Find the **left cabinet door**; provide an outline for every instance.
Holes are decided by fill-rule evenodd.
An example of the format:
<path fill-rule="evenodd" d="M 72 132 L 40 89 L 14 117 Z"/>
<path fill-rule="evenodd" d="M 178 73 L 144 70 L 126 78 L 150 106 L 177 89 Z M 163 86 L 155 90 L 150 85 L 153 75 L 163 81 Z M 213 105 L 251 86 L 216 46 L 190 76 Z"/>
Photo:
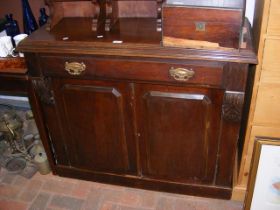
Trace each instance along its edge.
<path fill-rule="evenodd" d="M 93 171 L 115 173 L 122 174 L 134 171 L 133 156 L 134 156 L 132 135 L 130 110 L 129 103 L 129 87 L 125 84 L 114 82 L 107 82 L 83 80 L 61 79 L 54 79 L 52 82 L 52 87 L 54 94 L 55 102 L 58 113 L 58 118 L 62 129 L 62 133 L 69 158 L 70 166 L 75 168 Z"/>

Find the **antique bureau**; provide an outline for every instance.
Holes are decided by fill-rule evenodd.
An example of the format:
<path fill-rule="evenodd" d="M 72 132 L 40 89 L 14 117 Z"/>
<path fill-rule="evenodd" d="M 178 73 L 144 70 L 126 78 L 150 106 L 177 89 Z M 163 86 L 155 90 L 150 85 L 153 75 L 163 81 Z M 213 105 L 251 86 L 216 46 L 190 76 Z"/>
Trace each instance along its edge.
<path fill-rule="evenodd" d="M 248 82 L 252 76 L 249 66 L 256 63 L 256 57 L 252 49 L 249 25 L 246 21 L 242 38 L 243 48 L 220 47 L 212 49 L 163 46 L 162 41 L 161 1 L 56 1 L 48 1 L 52 18 L 49 25 L 35 32 L 18 46 L 18 50 L 24 52 L 35 95 L 32 103 L 50 161 L 54 173 L 59 175 L 141 188 L 223 198 L 230 198 L 232 187 L 233 173 L 240 130 L 241 122 L 247 120 L 243 117 L 244 105 L 249 102 L 250 88 Z"/>

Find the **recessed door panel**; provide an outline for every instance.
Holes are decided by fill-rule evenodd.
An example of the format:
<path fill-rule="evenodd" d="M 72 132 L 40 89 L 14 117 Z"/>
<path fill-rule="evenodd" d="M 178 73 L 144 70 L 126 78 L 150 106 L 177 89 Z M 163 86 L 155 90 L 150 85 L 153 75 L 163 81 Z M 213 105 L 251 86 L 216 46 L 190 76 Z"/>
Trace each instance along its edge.
<path fill-rule="evenodd" d="M 139 142 L 141 150 L 142 172 L 144 176 L 159 178 L 172 181 L 196 183 L 213 181 L 215 171 L 218 148 L 221 110 L 223 91 L 217 90 L 192 88 L 168 87 L 153 85 L 146 86 L 137 88 L 137 92 L 138 106 L 137 110 L 139 127 Z"/>
<path fill-rule="evenodd" d="M 62 125 L 70 156 L 72 166 L 83 169 L 106 172 L 118 172 L 122 173 L 128 171 L 130 167 L 128 149 L 128 138 L 129 132 L 126 123 L 127 114 L 126 101 L 126 87 L 117 83 L 107 83 L 83 81 L 71 81 L 61 82 L 56 84 L 55 94 L 58 101 L 59 111 L 62 121 Z"/>

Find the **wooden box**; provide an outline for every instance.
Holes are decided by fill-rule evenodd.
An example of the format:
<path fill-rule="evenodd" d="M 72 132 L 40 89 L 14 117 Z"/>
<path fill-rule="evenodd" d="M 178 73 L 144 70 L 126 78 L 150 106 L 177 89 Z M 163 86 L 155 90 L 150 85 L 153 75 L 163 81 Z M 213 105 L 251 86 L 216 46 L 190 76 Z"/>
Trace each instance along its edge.
<path fill-rule="evenodd" d="M 244 4 L 243 0 L 218 0 L 214 1 L 204 0 L 184 0 L 180 1 L 168 0 L 163 6 L 162 12 L 163 36 L 163 45 L 172 45 L 172 41 L 177 44 L 183 42 L 194 46 L 209 47 L 216 47 L 239 48 L 239 42 L 242 29 L 244 13 Z"/>

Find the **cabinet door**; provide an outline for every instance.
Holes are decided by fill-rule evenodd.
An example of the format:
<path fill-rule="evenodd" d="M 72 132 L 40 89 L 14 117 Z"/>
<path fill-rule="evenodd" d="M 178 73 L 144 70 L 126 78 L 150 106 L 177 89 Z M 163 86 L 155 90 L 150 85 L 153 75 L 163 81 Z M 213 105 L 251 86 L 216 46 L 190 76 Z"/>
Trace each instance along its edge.
<path fill-rule="evenodd" d="M 221 117 L 221 111 L 223 96 L 223 91 L 216 89 L 178 87 L 154 85 L 136 86 L 137 121 L 138 119 L 140 152 L 142 169 L 143 176 L 170 181 L 190 183 L 212 183 L 214 179 L 217 160 Z"/>
<path fill-rule="evenodd" d="M 67 149 L 71 166 L 77 168 L 95 171 L 118 173 L 125 173 L 132 170 L 130 159 L 133 146 L 131 144 L 131 132 L 129 120 L 129 109 L 127 99 L 128 89 L 126 85 L 117 83 L 79 80 L 54 80 L 53 85 L 54 94 L 63 133 L 65 145 Z M 131 147 L 129 155 L 129 147 Z"/>

